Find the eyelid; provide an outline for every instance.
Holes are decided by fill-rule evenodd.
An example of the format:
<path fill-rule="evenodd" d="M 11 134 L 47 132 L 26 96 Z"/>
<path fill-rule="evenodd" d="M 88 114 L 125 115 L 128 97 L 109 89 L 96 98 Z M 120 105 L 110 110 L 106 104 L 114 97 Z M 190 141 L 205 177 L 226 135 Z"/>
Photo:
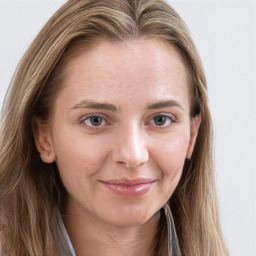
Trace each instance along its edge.
<path fill-rule="evenodd" d="M 156 117 L 158 116 L 162 116 L 170 118 L 173 122 L 177 122 L 178 121 L 177 117 L 173 114 L 168 112 L 160 112 L 156 113 L 153 113 L 155 114 L 151 115 L 149 119 L 151 120 Z"/>
<path fill-rule="evenodd" d="M 79 118 L 78 123 L 79 124 L 87 127 L 90 129 L 99 129 L 105 127 L 110 124 L 110 120 L 109 120 L 108 116 L 102 113 L 88 113 L 90 114 L 86 114 Z M 146 120 L 145 125 L 150 125 L 150 123 L 155 117 L 159 116 L 163 116 L 171 119 L 171 123 L 177 123 L 178 121 L 177 117 L 173 114 L 168 112 L 159 112 L 153 114 Z M 98 117 L 102 118 L 105 122 L 105 124 L 101 126 L 102 125 L 96 126 L 89 126 L 85 124 L 85 120 L 86 120 L 91 117 Z M 160 128 L 161 128 L 161 126 L 157 126 Z M 165 128 L 163 125 L 162 128 Z"/>
<path fill-rule="evenodd" d="M 104 126 L 109 123 L 108 120 L 108 119 L 106 115 L 101 113 L 91 113 L 89 114 L 83 115 L 80 119 L 79 117 L 78 123 L 82 125 L 84 125 L 90 128 L 97 128 L 95 129 L 99 128 L 98 129 L 103 127 Z M 87 119 L 91 117 L 98 117 L 102 118 L 105 122 L 105 125 L 101 126 L 89 126 L 84 123 L 86 119 L 87 121 Z"/>
<path fill-rule="evenodd" d="M 171 127 L 172 125 L 177 123 L 178 122 L 177 118 L 174 114 L 163 112 L 158 112 L 160 113 L 155 113 L 149 117 L 150 118 L 146 121 L 145 125 L 148 125 L 158 129 L 164 129 L 168 128 L 167 129 Z M 155 120 L 153 119 L 159 116 L 162 116 L 167 118 L 169 119 L 168 122 L 170 123 L 165 124 L 161 126 L 162 125 L 151 124 L 151 122 Z"/>

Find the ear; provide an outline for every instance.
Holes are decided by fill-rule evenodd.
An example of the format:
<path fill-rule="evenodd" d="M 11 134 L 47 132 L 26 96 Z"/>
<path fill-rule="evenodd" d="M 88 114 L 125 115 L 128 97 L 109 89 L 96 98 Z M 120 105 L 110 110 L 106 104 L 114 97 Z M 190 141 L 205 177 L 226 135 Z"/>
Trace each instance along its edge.
<path fill-rule="evenodd" d="M 201 122 L 201 116 L 200 114 L 196 116 L 191 118 L 190 123 L 190 139 L 188 148 L 187 153 L 187 158 L 190 159 L 192 155 L 196 140 L 198 132 Z"/>
<path fill-rule="evenodd" d="M 43 162 L 47 163 L 51 163 L 55 161 L 55 154 L 53 141 L 52 136 L 50 132 L 49 125 L 43 122 L 37 118 L 33 118 L 33 134 L 35 142 L 36 147 L 38 151 Z"/>

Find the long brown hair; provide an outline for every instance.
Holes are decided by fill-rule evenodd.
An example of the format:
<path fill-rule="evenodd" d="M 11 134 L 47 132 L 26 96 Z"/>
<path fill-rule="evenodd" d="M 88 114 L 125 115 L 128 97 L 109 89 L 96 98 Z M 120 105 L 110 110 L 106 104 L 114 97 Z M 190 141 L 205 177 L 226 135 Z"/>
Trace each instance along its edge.
<path fill-rule="evenodd" d="M 216 194 L 212 144 L 212 127 L 210 113 L 208 107 L 206 79 L 199 56 L 186 26 L 180 17 L 171 7 L 161 0 L 70 0 L 61 7 L 46 24 L 31 44 L 18 66 L 8 91 L 2 111 L 0 143 L 0 228 L 4 232 L 6 247 L 13 255 L 26 256 L 52 255 L 56 256 L 68 254 L 62 227 L 63 200 L 65 193 L 55 164 L 46 164 L 42 162 L 35 147 L 33 136 L 33 117 L 37 116 L 46 121 L 51 117 L 51 110 L 57 94 L 61 88 L 63 76 L 62 70 L 70 55 L 80 47 L 90 47 L 97 39 L 116 40 L 124 40 L 142 38 L 160 38 L 168 42 L 177 49 L 183 58 L 189 74 L 191 93 L 191 116 L 201 115 L 202 120 L 193 154 L 190 160 L 185 162 L 181 179 L 169 202 L 173 215 L 182 254 L 189 256 L 227 256 L 228 252 L 223 241 L 219 220 Z M 166 246 L 167 242 L 166 227 L 163 221 L 159 227 L 155 251 L 155 255 L 167 256 Z"/>

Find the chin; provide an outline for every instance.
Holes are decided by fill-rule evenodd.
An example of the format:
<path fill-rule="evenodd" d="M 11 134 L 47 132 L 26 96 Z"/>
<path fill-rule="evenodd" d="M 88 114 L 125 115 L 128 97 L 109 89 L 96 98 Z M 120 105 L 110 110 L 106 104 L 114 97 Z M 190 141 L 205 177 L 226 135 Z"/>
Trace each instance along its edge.
<path fill-rule="evenodd" d="M 130 208 L 132 209 L 128 209 L 120 211 L 118 213 L 111 215 L 113 216 L 109 222 L 111 222 L 114 226 L 123 227 L 133 227 L 140 226 L 144 224 L 148 221 L 152 219 L 153 216 L 157 217 L 159 211 L 147 211 L 144 209 L 134 209 Z"/>

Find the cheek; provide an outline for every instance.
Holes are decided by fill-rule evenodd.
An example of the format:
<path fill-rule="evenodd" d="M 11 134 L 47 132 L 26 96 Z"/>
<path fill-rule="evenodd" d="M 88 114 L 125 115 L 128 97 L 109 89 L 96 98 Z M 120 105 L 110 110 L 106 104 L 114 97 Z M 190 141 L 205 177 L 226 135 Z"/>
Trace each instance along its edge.
<path fill-rule="evenodd" d="M 54 145 L 56 157 L 56 162 L 61 176 L 63 180 L 70 180 L 80 179 L 86 176 L 93 176 L 99 170 L 106 158 L 107 154 L 104 146 L 100 147 L 95 138 L 88 138 L 84 139 L 74 133 L 66 132 L 54 137 L 56 138 Z"/>
<path fill-rule="evenodd" d="M 176 136 L 175 138 L 171 138 L 166 140 L 165 142 L 158 146 L 161 150 L 155 148 L 155 158 L 161 171 L 161 180 L 165 193 L 167 193 L 169 197 L 177 185 L 179 181 L 181 176 L 184 163 L 186 156 L 189 143 L 188 136 Z"/>

